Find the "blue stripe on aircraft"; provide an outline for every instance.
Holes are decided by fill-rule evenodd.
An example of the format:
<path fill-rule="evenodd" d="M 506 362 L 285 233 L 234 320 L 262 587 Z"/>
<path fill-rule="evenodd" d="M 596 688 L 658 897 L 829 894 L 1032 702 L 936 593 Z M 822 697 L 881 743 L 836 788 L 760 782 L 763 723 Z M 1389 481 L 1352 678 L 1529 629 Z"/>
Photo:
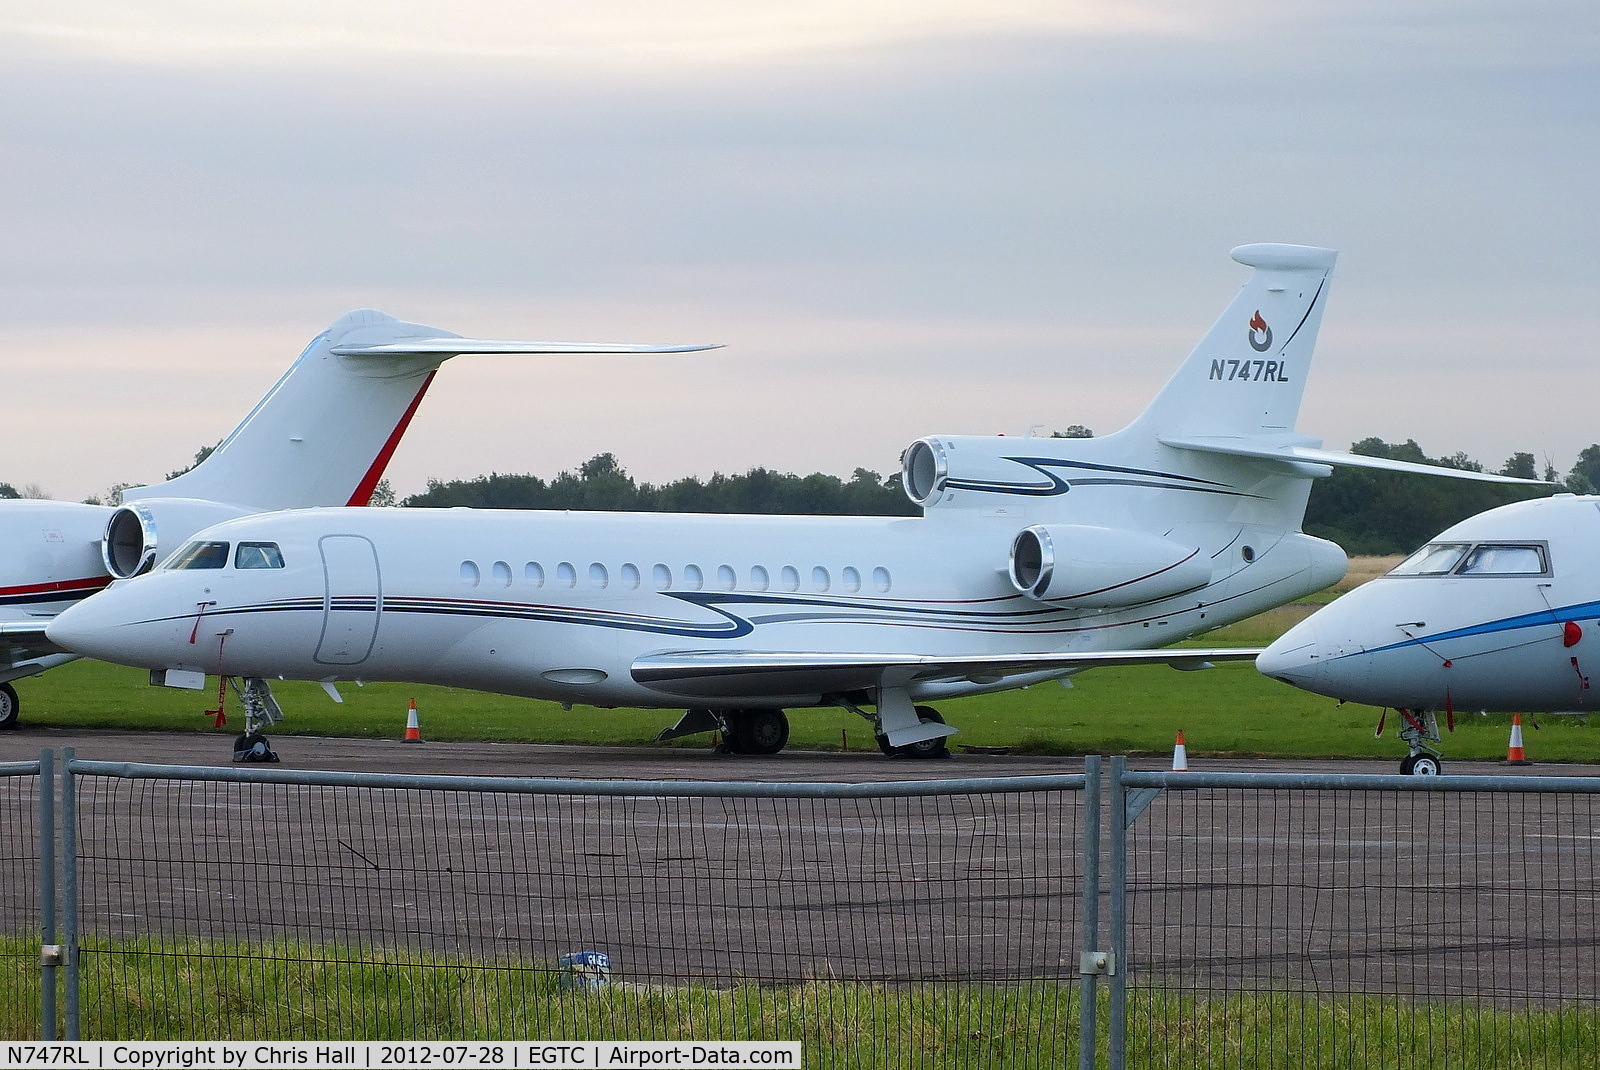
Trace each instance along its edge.
<path fill-rule="evenodd" d="M 1409 639 L 1363 652 L 1369 654 L 1380 653 L 1412 646 L 1510 631 L 1543 625 L 1562 625 L 1569 621 L 1600 616 L 1600 600 L 1556 609 L 1549 609 L 1481 623 L 1434 634 Z"/>
<path fill-rule="evenodd" d="M 1075 486 L 1103 485 L 1148 487 L 1176 490 L 1188 490 L 1237 496 L 1247 496 L 1224 483 L 1176 473 L 1043 457 L 1010 456 L 1003 459 L 1029 467 L 1049 481 L 1049 485 L 1012 483 L 950 477 L 945 484 L 950 489 L 1038 497 L 1057 496 L 1067 493 Z M 1113 473 L 1140 478 L 1066 478 L 1046 469 L 1076 469 L 1091 472 Z"/>

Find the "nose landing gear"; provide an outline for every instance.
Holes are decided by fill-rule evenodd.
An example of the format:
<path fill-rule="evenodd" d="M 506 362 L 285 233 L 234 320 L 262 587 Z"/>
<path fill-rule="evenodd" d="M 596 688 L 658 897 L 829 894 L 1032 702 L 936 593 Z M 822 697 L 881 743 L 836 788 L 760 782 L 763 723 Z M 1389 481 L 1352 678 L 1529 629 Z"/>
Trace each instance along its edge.
<path fill-rule="evenodd" d="M 1431 745 L 1440 742 L 1440 737 L 1437 718 L 1434 712 L 1402 708 L 1397 711 L 1402 721 L 1399 736 L 1409 747 L 1409 753 L 1399 766 L 1401 775 L 1434 776 L 1442 774 L 1442 756 L 1440 751 Z"/>

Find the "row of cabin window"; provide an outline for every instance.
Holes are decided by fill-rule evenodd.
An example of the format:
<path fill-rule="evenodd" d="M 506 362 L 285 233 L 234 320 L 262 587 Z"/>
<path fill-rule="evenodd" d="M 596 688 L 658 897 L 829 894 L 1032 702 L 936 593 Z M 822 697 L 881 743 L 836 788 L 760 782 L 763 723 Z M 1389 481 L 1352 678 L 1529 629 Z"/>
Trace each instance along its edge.
<path fill-rule="evenodd" d="M 700 565 L 685 565 L 677 579 L 668 565 L 657 563 L 650 570 L 649 584 L 657 591 L 707 589 L 729 591 L 740 589 L 739 577 L 730 565 L 719 565 L 708 580 Z M 779 568 L 775 579 L 765 566 L 757 565 L 749 569 L 742 589 L 752 591 L 799 592 L 802 588 L 801 573 L 796 567 L 787 565 Z M 570 562 L 558 562 L 550 575 L 540 562 L 528 562 L 522 567 L 523 583 L 532 588 L 572 589 L 578 586 L 578 569 Z M 587 584 L 594 589 L 605 589 L 614 585 L 623 590 L 639 590 L 645 581 L 639 566 L 628 562 L 619 567 L 614 578 L 606 565 L 596 562 L 588 565 Z M 488 583 L 503 588 L 511 587 L 514 580 L 513 566 L 504 561 L 497 561 L 488 567 Z M 862 591 L 863 579 L 860 571 L 852 565 L 839 571 L 837 589 L 847 594 Z M 828 568 L 817 566 L 810 570 L 810 592 L 823 593 L 835 587 L 833 578 Z M 460 572 L 463 582 L 475 588 L 484 582 L 483 569 L 471 560 L 461 562 Z M 889 593 L 892 582 L 888 569 L 879 566 L 871 571 L 871 585 L 877 593 Z"/>

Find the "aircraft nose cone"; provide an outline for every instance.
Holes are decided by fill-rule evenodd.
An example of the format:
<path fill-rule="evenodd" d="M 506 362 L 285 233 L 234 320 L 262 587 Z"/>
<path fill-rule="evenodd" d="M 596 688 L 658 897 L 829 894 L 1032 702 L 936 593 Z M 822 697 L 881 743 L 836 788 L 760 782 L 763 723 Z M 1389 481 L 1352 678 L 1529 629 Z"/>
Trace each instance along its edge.
<path fill-rule="evenodd" d="M 113 586 L 87 598 L 63 611 L 45 626 L 45 635 L 50 642 L 71 653 L 124 664 L 133 664 L 131 657 L 142 652 L 138 647 L 138 629 L 128 627 L 134 622 L 126 614 L 131 605 L 122 591 Z"/>
<path fill-rule="evenodd" d="M 92 598 L 62 611 L 45 626 L 46 637 L 52 643 L 72 653 L 88 656 L 97 656 L 103 647 L 103 637 L 106 630 L 98 619 L 97 607 L 89 605 Z"/>
<path fill-rule="evenodd" d="M 1257 658 L 1255 663 L 1258 671 L 1267 676 L 1300 687 L 1309 687 L 1320 675 L 1322 650 L 1315 625 L 1309 620 L 1292 628 L 1267 647 Z"/>
<path fill-rule="evenodd" d="M 1257 669 L 1265 675 L 1311 692 L 1343 700 L 1366 701 L 1371 665 L 1367 647 L 1371 638 L 1370 609 L 1357 591 L 1326 606 L 1286 632 L 1257 657 Z"/>

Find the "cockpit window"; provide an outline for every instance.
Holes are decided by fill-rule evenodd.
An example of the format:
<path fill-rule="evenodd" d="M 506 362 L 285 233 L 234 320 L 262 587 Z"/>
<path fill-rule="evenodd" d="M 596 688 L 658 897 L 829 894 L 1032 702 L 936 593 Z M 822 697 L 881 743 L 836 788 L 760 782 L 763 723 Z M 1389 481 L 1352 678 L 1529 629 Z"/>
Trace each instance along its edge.
<path fill-rule="evenodd" d="M 1457 571 L 1457 575 L 1542 575 L 1548 570 L 1543 546 L 1535 544 L 1480 544 L 1472 549 Z"/>
<path fill-rule="evenodd" d="M 183 547 L 165 568 L 173 570 L 223 569 L 228 563 L 230 544 L 226 542 L 195 540 Z"/>
<path fill-rule="evenodd" d="M 1431 575 L 1444 575 L 1453 570 L 1467 552 L 1471 544 L 1459 543 L 1430 543 L 1414 553 L 1388 574 L 1394 576 Z"/>
<path fill-rule="evenodd" d="M 280 549 L 277 544 L 266 542 L 240 542 L 235 557 L 235 567 L 239 569 L 280 569 L 285 567 Z"/>
<path fill-rule="evenodd" d="M 1390 576 L 1535 576 L 1548 574 L 1549 568 L 1547 547 L 1541 543 L 1512 544 L 1508 543 L 1432 543 L 1423 547 L 1390 572 Z"/>

